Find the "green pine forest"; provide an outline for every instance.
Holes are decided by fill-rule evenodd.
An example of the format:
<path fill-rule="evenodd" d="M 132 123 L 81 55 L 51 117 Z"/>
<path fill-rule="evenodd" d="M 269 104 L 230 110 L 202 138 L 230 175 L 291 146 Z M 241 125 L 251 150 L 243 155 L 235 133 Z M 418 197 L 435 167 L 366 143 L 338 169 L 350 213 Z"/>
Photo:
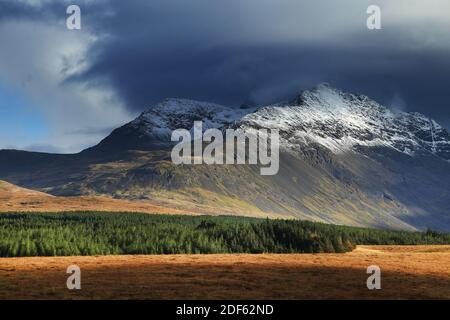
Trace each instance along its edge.
<path fill-rule="evenodd" d="M 340 226 L 293 220 L 276 220 L 223 216 L 216 217 L 208 216 L 189 216 L 155 215 L 132 213 L 111 213 L 78 212 L 74 213 L 0 213 L 0 257 L 51 256 L 143 254 L 204 254 L 227 253 L 341 253 L 350 251 L 357 245 L 406 245 L 429 244 L 450 244 L 450 234 L 440 233 L 432 231 L 415 232 L 379 230 Z"/>

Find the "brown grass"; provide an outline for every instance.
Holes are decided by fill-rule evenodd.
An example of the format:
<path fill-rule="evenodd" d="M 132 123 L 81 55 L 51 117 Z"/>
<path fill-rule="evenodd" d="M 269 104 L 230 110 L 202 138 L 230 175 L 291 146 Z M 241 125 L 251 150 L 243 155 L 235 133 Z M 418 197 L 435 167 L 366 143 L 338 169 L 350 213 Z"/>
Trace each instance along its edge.
<path fill-rule="evenodd" d="M 74 211 L 94 211 L 117 212 L 136 212 L 162 214 L 191 214 L 189 215 L 199 214 L 199 212 L 184 210 L 163 205 L 147 200 L 146 201 L 132 200 L 134 201 L 114 199 L 110 197 L 102 196 L 57 197 L 44 193 L 19 187 L 0 180 L 0 212 L 51 212 Z"/>
<path fill-rule="evenodd" d="M 6 299 L 273 299 L 441 299 L 450 299 L 450 246 L 418 246 L 410 247 L 388 246 L 374 247 L 360 246 L 353 252 L 345 254 L 263 255 L 186 255 L 140 256 L 73 257 L 0 259 L 0 299 Z M 82 272 L 82 290 L 74 292 L 66 289 L 66 268 L 73 264 L 80 265 Z M 366 288 L 366 268 L 371 265 L 379 265 L 382 271 L 382 290 L 370 291 Z"/>

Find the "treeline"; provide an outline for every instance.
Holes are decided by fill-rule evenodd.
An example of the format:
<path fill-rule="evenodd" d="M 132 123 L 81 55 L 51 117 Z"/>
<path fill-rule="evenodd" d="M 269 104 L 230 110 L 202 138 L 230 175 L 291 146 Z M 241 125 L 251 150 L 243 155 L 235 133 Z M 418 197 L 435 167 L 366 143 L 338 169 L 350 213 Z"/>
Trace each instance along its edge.
<path fill-rule="evenodd" d="M 119 213 L 102 213 L 81 212 L 77 213 L 34 213 L 0 214 L 0 257 L 51 256 L 129 254 L 180 254 L 209 253 L 337 253 L 350 251 L 358 244 L 383 245 L 450 244 L 450 235 L 431 231 L 421 233 L 413 232 L 378 230 L 329 225 L 304 221 L 259 219 L 242 217 L 178 216 Z"/>

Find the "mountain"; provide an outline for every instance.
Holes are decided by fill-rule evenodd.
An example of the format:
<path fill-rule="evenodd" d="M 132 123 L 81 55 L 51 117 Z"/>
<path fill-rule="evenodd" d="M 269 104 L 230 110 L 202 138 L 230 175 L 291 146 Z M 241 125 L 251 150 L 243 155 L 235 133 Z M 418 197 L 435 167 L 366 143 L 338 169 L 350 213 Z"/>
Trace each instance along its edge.
<path fill-rule="evenodd" d="M 215 128 L 223 128 L 231 125 L 243 117 L 250 111 L 256 110 L 256 108 L 248 109 L 234 109 L 211 103 L 195 101 L 184 99 L 167 99 L 162 102 L 154 106 L 131 122 L 115 130 L 98 145 L 86 151 L 107 152 L 122 150 L 153 150 L 156 148 L 167 147 L 170 142 L 171 134 L 173 130 L 184 128 L 189 129 L 193 128 L 194 121 L 202 121 L 204 129 Z"/>
<path fill-rule="evenodd" d="M 305 91 L 291 101 L 261 107 L 247 106 L 240 108 L 230 108 L 211 103 L 180 99 L 168 99 L 152 107 L 131 122 L 115 130 L 96 146 L 74 155 L 54 155 L 6 150 L 0 152 L 0 178 L 23 186 L 57 195 L 109 195 L 120 199 L 148 200 L 191 208 L 214 214 L 229 213 L 243 215 L 298 218 L 340 224 L 386 228 L 450 230 L 450 137 L 448 132 L 435 121 L 418 113 L 394 112 L 365 96 L 343 92 L 326 85 L 321 85 L 312 90 Z M 170 160 L 170 152 L 173 145 L 170 141 L 171 130 L 183 128 L 190 129 L 196 120 L 204 121 L 204 128 L 275 128 L 280 130 L 280 170 L 276 176 L 261 176 L 257 165 L 173 165 Z"/>
<path fill-rule="evenodd" d="M 433 154 L 445 160 L 450 160 L 450 137 L 447 131 L 433 120 L 419 113 L 394 112 L 363 95 L 356 95 L 342 92 L 325 85 L 320 85 L 316 90 L 304 92 L 292 102 L 267 107 L 250 114 L 242 119 L 241 123 L 249 126 L 277 128 L 283 131 L 288 148 L 295 149 L 299 146 L 318 145 L 325 147 L 336 154 L 352 151 L 356 146 L 363 147 L 387 147 L 408 155 L 426 155 Z"/>

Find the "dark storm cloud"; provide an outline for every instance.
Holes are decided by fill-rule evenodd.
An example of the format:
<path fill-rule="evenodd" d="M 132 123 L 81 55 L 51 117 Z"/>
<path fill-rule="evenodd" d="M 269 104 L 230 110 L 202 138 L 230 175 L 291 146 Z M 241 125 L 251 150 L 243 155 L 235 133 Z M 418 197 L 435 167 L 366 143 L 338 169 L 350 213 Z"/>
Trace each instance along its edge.
<path fill-rule="evenodd" d="M 26 18 L 31 18 L 41 11 L 37 8 L 25 2 L 17 1 L 3 1 L 0 5 L 1 10 L 0 11 L 0 19 L 5 19 Z"/>
<path fill-rule="evenodd" d="M 58 16 L 58 12 L 64 12 L 67 7 L 65 5 L 65 1 L 55 2 L 50 2 L 43 5 L 37 5 L 38 1 L 35 2 L 31 1 L 24 1 L 16 0 L 12 1 L 6 0 L 0 2 L 0 21 L 7 20 L 18 20 L 23 19 L 40 21 L 56 19 L 54 18 Z"/>
<path fill-rule="evenodd" d="M 414 36 L 414 31 L 395 20 L 386 19 L 382 31 L 369 32 L 365 27 L 365 11 L 369 1 L 349 1 L 343 5 L 333 4 L 329 1 L 276 1 L 182 1 L 159 0 L 155 1 L 82 1 L 83 25 L 87 30 L 98 37 L 85 58 L 88 66 L 84 71 L 70 77 L 67 81 L 85 83 L 94 87 L 112 87 L 132 112 L 140 111 L 167 97 L 180 97 L 212 101 L 229 105 L 237 105 L 248 99 L 262 104 L 288 98 L 321 82 L 325 82 L 342 89 L 365 94 L 395 108 L 421 112 L 431 116 L 444 125 L 450 126 L 450 89 L 450 69 L 449 46 L 440 44 L 422 45 Z M 3 16 L 27 16 L 25 5 L 16 7 L 10 4 Z M 62 4 L 44 3 L 38 9 L 29 7 L 29 12 L 50 10 L 55 17 Z M 412 26 L 423 32 L 430 32 L 422 39 L 435 38 L 434 29 L 426 29 L 425 24 Z"/>

